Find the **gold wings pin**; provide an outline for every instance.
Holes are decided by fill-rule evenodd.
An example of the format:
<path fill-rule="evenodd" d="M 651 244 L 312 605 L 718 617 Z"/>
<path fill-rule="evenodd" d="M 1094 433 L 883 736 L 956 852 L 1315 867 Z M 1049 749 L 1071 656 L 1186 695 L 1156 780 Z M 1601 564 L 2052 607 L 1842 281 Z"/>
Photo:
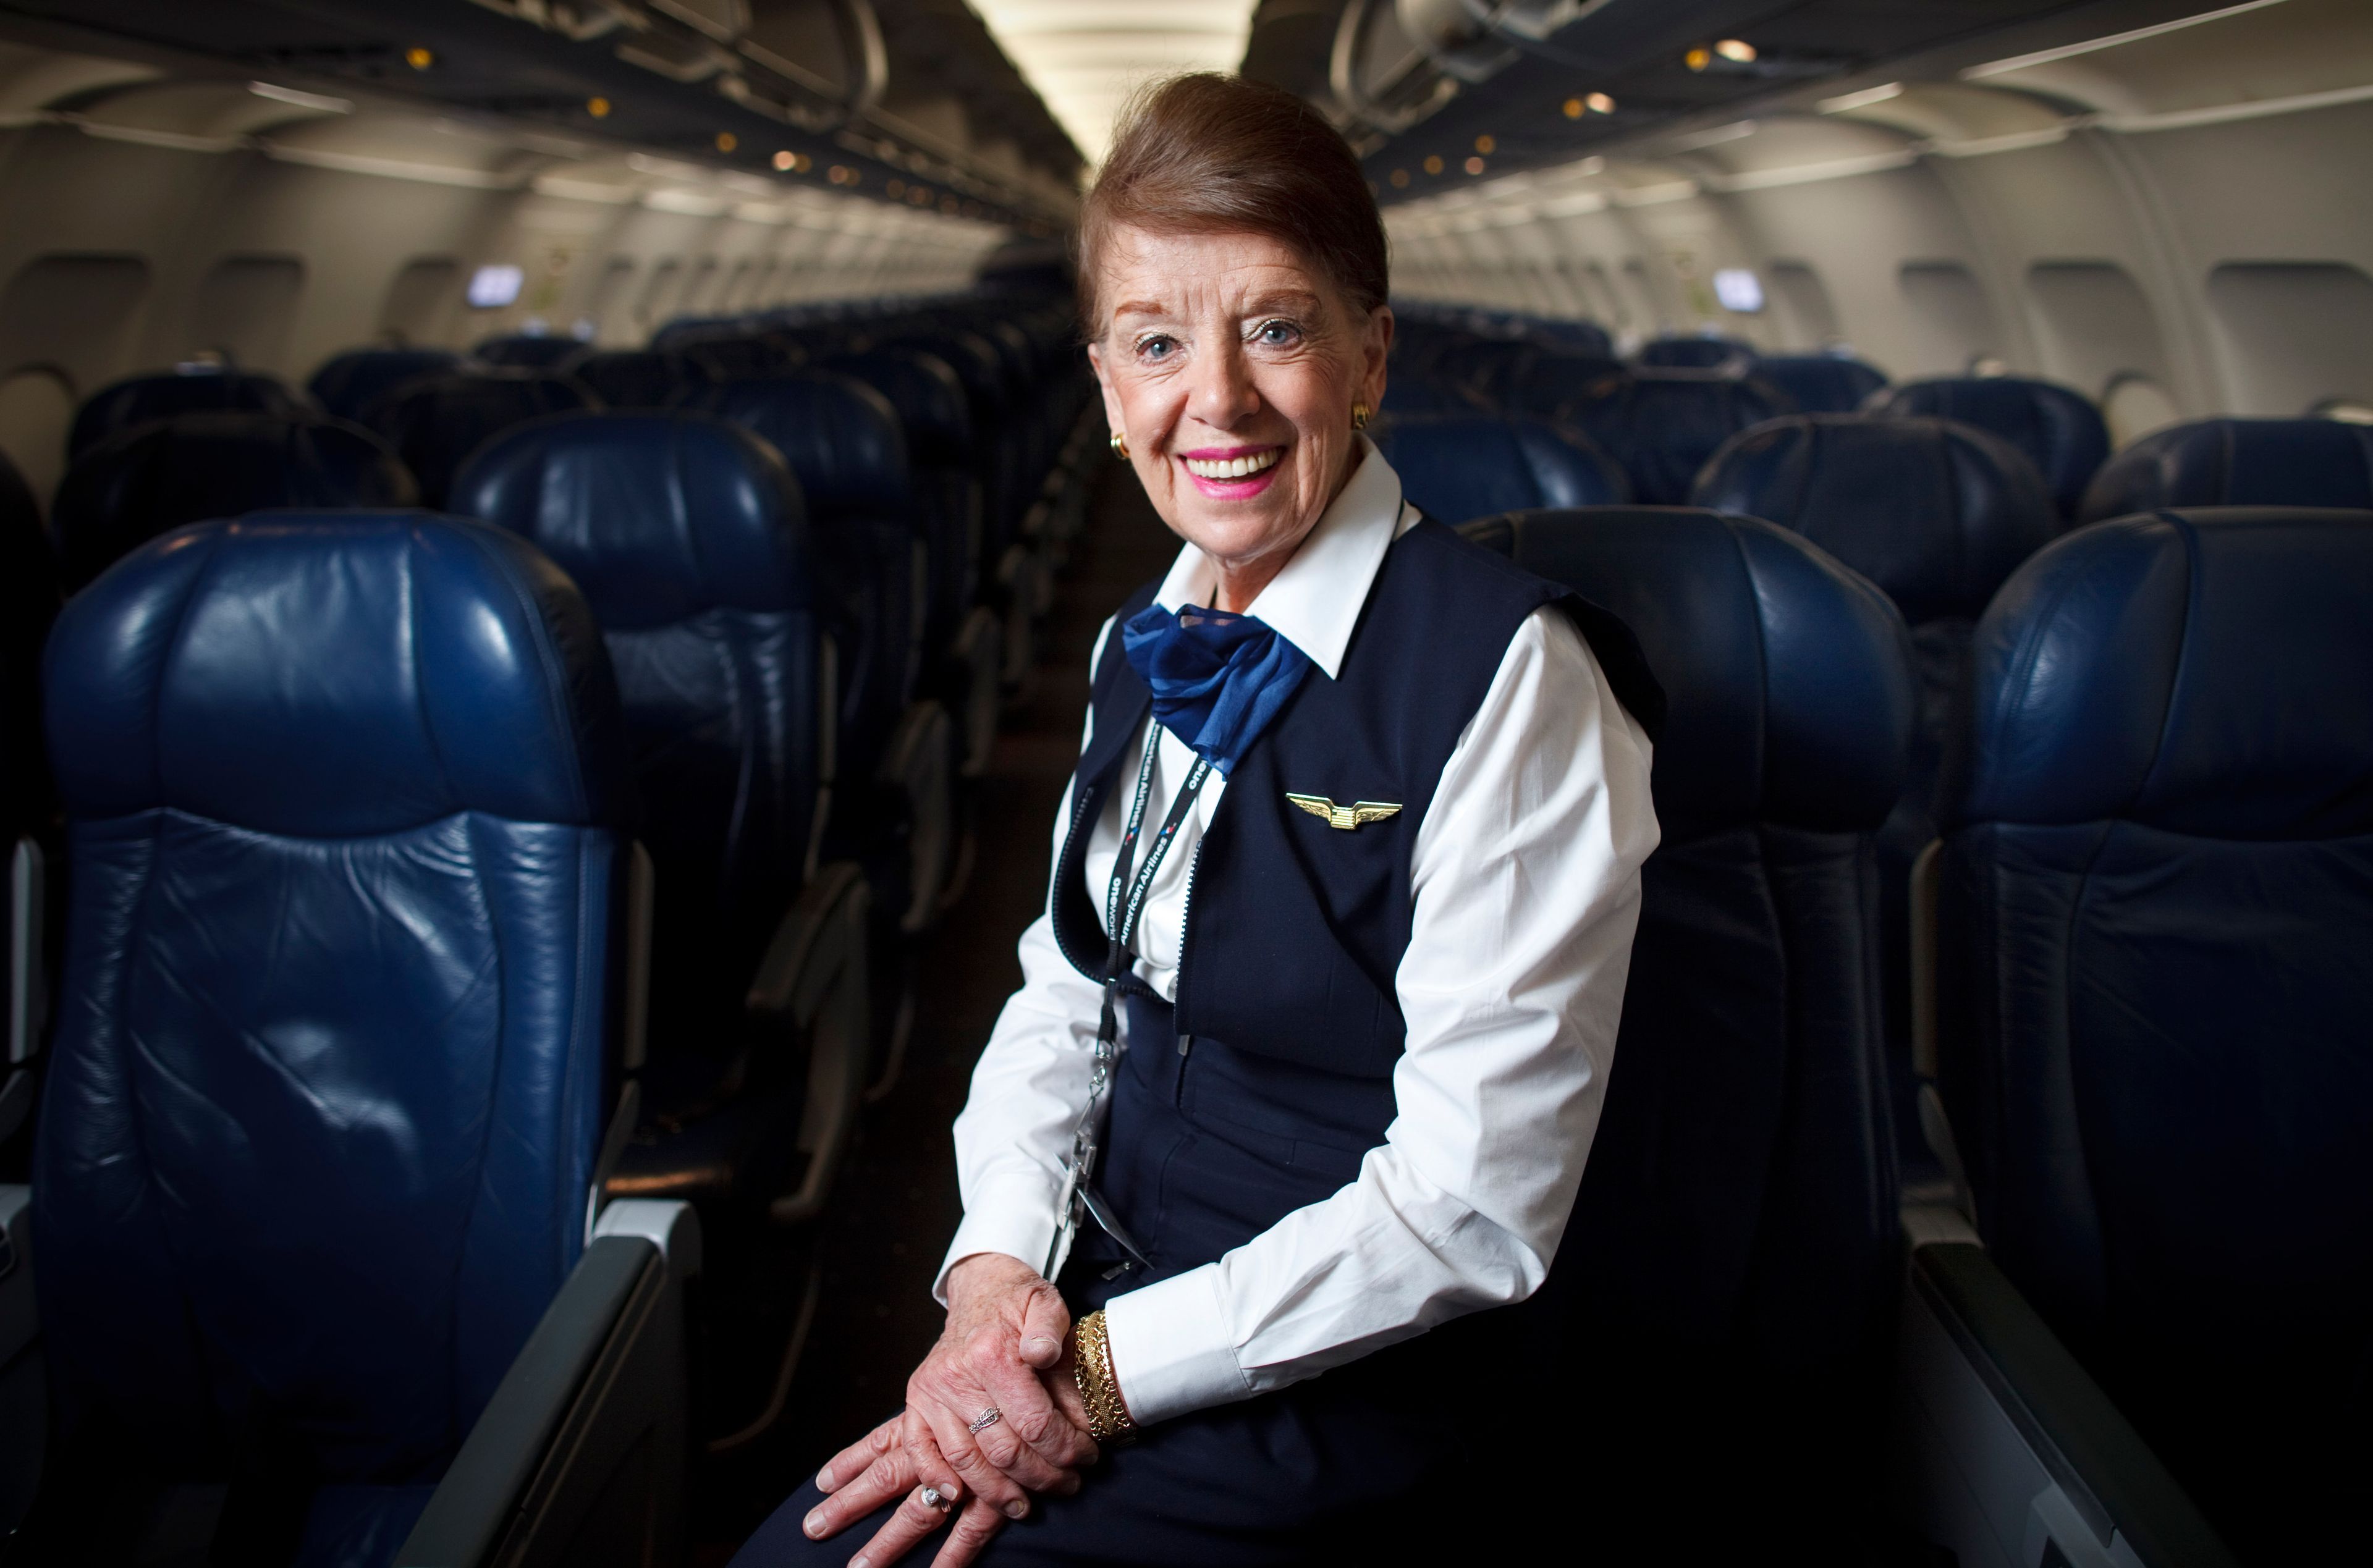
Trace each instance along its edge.
<path fill-rule="evenodd" d="M 1334 829 L 1350 830 L 1368 823 L 1392 818 L 1402 810 L 1401 804 L 1367 801 L 1360 801 L 1349 806 L 1337 806 L 1327 796 L 1288 792 L 1287 799 L 1300 808 L 1318 818 Z"/>

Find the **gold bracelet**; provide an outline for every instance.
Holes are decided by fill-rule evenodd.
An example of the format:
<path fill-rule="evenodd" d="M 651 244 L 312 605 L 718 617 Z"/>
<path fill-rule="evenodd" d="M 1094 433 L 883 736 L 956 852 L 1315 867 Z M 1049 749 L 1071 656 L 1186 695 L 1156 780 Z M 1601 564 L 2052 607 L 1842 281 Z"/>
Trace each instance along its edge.
<path fill-rule="evenodd" d="M 1126 1444 L 1135 1436 L 1136 1429 L 1112 1369 L 1104 1313 L 1101 1308 L 1078 1320 L 1074 1330 L 1075 1381 L 1088 1416 L 1090 1434 L 1098 1444 Z"/>

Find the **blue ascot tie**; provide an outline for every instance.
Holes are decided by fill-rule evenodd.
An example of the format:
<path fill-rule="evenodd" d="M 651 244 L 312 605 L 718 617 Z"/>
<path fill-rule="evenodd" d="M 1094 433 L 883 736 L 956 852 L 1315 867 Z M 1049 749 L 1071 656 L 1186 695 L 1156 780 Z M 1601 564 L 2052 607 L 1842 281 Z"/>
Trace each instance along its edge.
<path fill-rule="evenodd" d="M 1124 655 L 1151 690 L 1154 717 L 1198 755 L 1227 775 L 1296 691 L 1314 666 L 1305 654 L 1267 624 L 1250 616 L 1187 606 L 1174 613 L 1156 602 L 1121 626 Z"/>

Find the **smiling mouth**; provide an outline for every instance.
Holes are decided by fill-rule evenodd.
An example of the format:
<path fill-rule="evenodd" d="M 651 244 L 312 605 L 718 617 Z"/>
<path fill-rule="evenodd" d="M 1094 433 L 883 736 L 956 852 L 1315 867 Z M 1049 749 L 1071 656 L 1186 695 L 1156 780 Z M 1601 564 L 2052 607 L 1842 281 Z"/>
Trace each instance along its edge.
<path fill-rule="evenodd" d="M 1189 473 L 1198 478 L 1221 481 L 1243 479 L 1262 473 L 1274 466 L 1281 459 L 1283 447 L 1272 447 L 1259 452 L 1230 458 L 1215 459 L 1185 458 L 1181 459 Z"/>

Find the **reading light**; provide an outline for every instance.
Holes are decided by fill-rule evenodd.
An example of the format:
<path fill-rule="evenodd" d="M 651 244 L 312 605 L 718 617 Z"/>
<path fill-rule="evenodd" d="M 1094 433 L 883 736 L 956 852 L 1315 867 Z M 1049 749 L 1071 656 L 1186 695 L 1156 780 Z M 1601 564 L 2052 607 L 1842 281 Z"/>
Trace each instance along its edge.
<path fill-rule="evenodd" d="M 1496 151 L 1496 139 L 1488 133 L 1478 136 L 1475 140 L 1474 146 L 1476 153 L 1483 155 L 1490 155 Z"/>
<path fill-rule="evenodd" d="M 592 117 L 597 119 L 606 117 L 611 111 L 612 106 L 610 100 L 603 97 L 597 96 L 589 99 L 586 104 L 587 112 Z"/>
<path fill-rule="evenodd" d="M 1410 177 L 1407 168 L 1398 168 L 1392 171 L 1389 176 L 1389 183 L 1397 190 L 1405 188 L 1410 183 Z"/>
<path fill-rule="evenodd" d="M 1687 68 L 1693 72 L 1703 72 L 1711 65 L 1713 56 L 1710 50 L 1702 46 L 1689 49 L 1684 56 L 1684 63 Z"/>
<path fill-rule="evenodd" d="M 796 156 L 789 150 L 778 150 L 772 157 L 772 166 L 778 171 L 792 171 L 796 166 Z"/>
<path fill-rule="evenodd" d="M 1612 114 L 1617 107 L 1615 99 L 1608 94 L 1602 92 L 1592 92 L 1583 100 L 1590 112 L 1604 114 Z"/>
<path fill-rule="evenodd" d="M 1444 166 L 1444 159 L 1438 155 L 1430 155 L 1423 161 L 1421 166 L 1428 176 L 1438 176 L 1443 173 Z"/>
<path fill-rule="evenodd" d="M 435 56 L 431 51 L 424 47 L 415 46 L 405 51 L 404 59 L 409 66 L 417 71 L 427 70 L 434 64 Z"/>
<path fill-rule="evenodd" d="M 1713 44 L 1713 52 L 1724 60 L 1738 64 L 1752 64 L 1758 57 L 1758 52 L 1754 46 L 1745 41 L 1736 39 L 1724 39 Z"/>
<path fill-rule="evenodd" d="M 715 138 L 715 145 L 719 152 L 731 153 L 738 145 L 738 138 L 732 132 L 719 132 Z"/>
<path fill-rule="evenodd" d="M 1483 174 L 1486 167 L 1485 160 L 1479 156 L 1470 156 L 1465 161 L 1463 166 L 1467 173 L 1471 176 Z"/>

